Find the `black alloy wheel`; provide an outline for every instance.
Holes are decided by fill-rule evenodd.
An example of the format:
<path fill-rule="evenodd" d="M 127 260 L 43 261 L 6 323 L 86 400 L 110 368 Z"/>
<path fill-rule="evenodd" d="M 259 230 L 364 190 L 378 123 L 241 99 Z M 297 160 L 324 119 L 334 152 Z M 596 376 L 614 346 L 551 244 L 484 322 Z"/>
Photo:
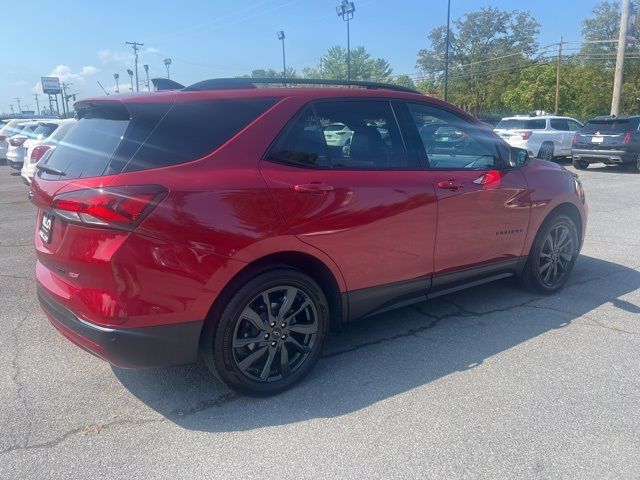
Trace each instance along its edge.
<path fill-rule="evenodd" d="M 528 256 L 527 261 L 520 275 L 520 280 L 524 287 L 535 292 L 546 294 L 554 293 L 562 288 L 567 281 L 578 256 L 580 247 L 578 232 L 576 224 L 572 218 L 562 213 L 557 213 L 546 219 L 538 231 Z"/>
<path fill-rule="evenodd" d="M 245 394 L 258 396 L 271 395 L 288 389 L 301 379 L 310 371 L 317 360 L 328 329 L 329 321 L 329 307 L 323 291 L 313 279 L 300 271 L 288 268 L 277 268 L 248 278 L 205 326 L 201 341 L 202 354 L 209 369 L 233 389 Z"/>
<path fill-rule="evenodd" d="M 538 260 L 539 275 L 545 285 L 552 288 L 563 280 L 563 277 L 567 275 L 570 269 L 574 255 L 575 248 L 574 241 L 568 226 L 564 224 L 558 224 L 545 236 Z"/>
<path fill-rule="evenodd" d="M 240 315 L 235 327 L 233 337 L 233 358 L 238 369 L 249 379 L 262 382 L 271 382 L 280 380 L 295 372 L 307 359 L 317 339 L 319 326 L 316 308 L 309 296 L 302 290 L 290 285 L 282 285 L 265 290 L 250 300 Z"/>

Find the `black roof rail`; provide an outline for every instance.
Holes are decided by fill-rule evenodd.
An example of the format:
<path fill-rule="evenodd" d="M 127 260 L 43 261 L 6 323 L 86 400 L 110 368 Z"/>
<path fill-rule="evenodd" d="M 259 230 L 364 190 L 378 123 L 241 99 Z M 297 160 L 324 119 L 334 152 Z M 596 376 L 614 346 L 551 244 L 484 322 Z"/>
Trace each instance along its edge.
<path fill-rule="evenodd" d="M 206 80 L 198 82 L 183 89 L 186 91 L 197 91 L 221 89 L 232 89 L 255 88 L 257 84 L 305 85 L 351 86 L 372 89 L 384 89 L 404 92 L 422 94 L 418 90 L 400 85 L 385 83 L 364 81 L 325 79 L 289 78 L 261 78 L 239 77 L 237 78 L 223 78 Z"/>

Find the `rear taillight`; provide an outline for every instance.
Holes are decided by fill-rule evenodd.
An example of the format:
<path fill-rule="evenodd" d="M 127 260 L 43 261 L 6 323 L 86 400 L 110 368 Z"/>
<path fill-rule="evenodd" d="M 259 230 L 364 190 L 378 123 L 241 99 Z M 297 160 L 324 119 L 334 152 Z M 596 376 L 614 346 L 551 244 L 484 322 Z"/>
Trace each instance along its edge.
<path fill-rule="evenodd" d="M 27 137 L 21 136 L 15 136 L 9 139 L 9 143 L 13 146 L 22 146 L 23 144 L 27 139 Z"/>
<path fill-rule="evenodd" d="M 4 135 L 0 135 L 0 141 L 2 141 L 6 140 L 6 136 Z"/>
<path fill-rule="evenodd" d="M 580 138 L 580 134 L 576 132 L 577 133 L 574 133 L 572 144 L 576 144 L 578 143 Z"/>
<path fill-rule="evenodd" d="M 521 131 L 523 132 L 519 132 L 523 140 L 528 140 L 531 136 L 532 132 L 530 131 Z"/>
<path fill-rule="evenodd" d="M 30 163 L 33 164 L 38 162 L 43 156 L 51 147 L 49 146 L 42 145 L 35 147 L 32 152 L 30 158 Z"/>
<path fill-rule="evenodd" d="M 52 202 L 52 207 L 56 215 L 71 222 L 127 230 L 133 230 L 168 193 L 164 188 L 157 185 L 138 185 L 136 186 L 108 187 L 96 189 L 83 189 L 57 195 Z"/>
<path fill-rule="evenodd" d="M 634 137 L 634 133 L 632 132 L 626 132 L 623 139 L 623 144 L 628 145 L 626 144 L 630 144 Z"/>

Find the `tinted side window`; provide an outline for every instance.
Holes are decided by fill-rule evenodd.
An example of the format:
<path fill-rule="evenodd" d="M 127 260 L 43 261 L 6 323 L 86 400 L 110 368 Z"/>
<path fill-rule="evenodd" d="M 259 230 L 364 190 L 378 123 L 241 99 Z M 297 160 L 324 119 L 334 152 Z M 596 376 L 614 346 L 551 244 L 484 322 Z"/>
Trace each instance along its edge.
<path fill-rule="evenodd" d="M 343 169 L 364 169 L 381 170 L 410 168 L 404 148 L 403 141 L 390 104 L 386 101 L 336 101 L 334 102 L 320 102 L 315 105 L 315 110 L 320 127 L 323 132 L 323 139 L 328 149 L 332 167 Z M 339 131 L 341 136 L 336 140 L 335 124 L 345 126 Z"/>
<path fill-rule="evenodd" d="M 474 124 L 454 114 L 442 109 L 422 104 L 408 104 L 409 112 L 418 131 L 424 153 L 431 169 L 486 169 L 499 168 L 500 164 L 496 144 L 492 139 Z"/>
<path fill-rule="evenodd" d="M 183 163 L 201 158 L 215 151 L 274 104 L 276 99 L 220 100 L 187 103 L 176 103 L 152 130 L 122 170 L 124 172 L 161 167 Z M 134 114 L 131 129 L 138 127 L 138 133 L 131 133 L 132 138 L 144 135 L 157 119 L 151 118 L 137 118 Z"/>
<path fill-rule="evenodd" d="M 306 107 L 285 130 L 281 138 L 277 140 L 267 156 L 273 160 L 307 167 L 360 170 L 387 170 L 413 168 L 407 160 L 402 139 L 391 105 L 386 101 L 333 101 L 316 103 L 313 107 Z"/>
<path fill-rule="evenodd" d="M 568 122 L 566 119 L 550 119 L 550 125 L 552 129 L 563 131 L 568 131 L 570 130 Z"/>
<path fill-rule="evenodd" d="M 301 166 L 319 168 L 325 168 L 330 166 L 325 141 L 314 113 L 311 107 L 307 107 L 301 113 L 296 116 L 273 146 L 267 157 L 275 161 L 285 163 Z"/>

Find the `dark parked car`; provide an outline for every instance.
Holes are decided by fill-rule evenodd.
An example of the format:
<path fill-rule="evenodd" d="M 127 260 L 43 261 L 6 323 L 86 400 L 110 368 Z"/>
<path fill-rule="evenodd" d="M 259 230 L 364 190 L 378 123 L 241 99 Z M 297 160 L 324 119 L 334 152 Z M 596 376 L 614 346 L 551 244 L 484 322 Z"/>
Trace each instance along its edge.
<path fill-rule="evenodd" d="M 529 158 L 524 150 L 510 147 L 481 123 L 452 105 L 401 87 L 358 83 L 367 88 L 255 88 L 256 78 L 205 81 L 178 91 L 89 99 L 76 103 L 80 119 L 50 156 L 40 162 L 29 193 L 38 210 L 35 238 L 38 299 L 52 324 L 72 342 L 114 364 L 126 367 L 166 366 L 194 362 L 201 351 L 207 366 L 233 388 L 249 394 L 269 394 L 284 390 L 303 378 L 317 361 L 329 327 L 489 281 L 515 276 L 539 293 L 557 292 L 566 282 L 583 243 L 586 221 L 585 197 L 578 177 L 554 163 Z M 427 122 L 465 137 L 465 150 L 441 149 L 419 129 Z M 322 125 L 341 123 L 354 133 L 349 149 L 327 144 Z"/>
<path fill-rule="evenodd" d="M 640 172 L 640 115 L 624 117 L 597 117 L 587 122 L 574 136 L 572 151 L 573 164 L 575 168 L 583 170 L 593 163 L 603 163 L 607 165 L 627 165 L 636 172 Z"/>

